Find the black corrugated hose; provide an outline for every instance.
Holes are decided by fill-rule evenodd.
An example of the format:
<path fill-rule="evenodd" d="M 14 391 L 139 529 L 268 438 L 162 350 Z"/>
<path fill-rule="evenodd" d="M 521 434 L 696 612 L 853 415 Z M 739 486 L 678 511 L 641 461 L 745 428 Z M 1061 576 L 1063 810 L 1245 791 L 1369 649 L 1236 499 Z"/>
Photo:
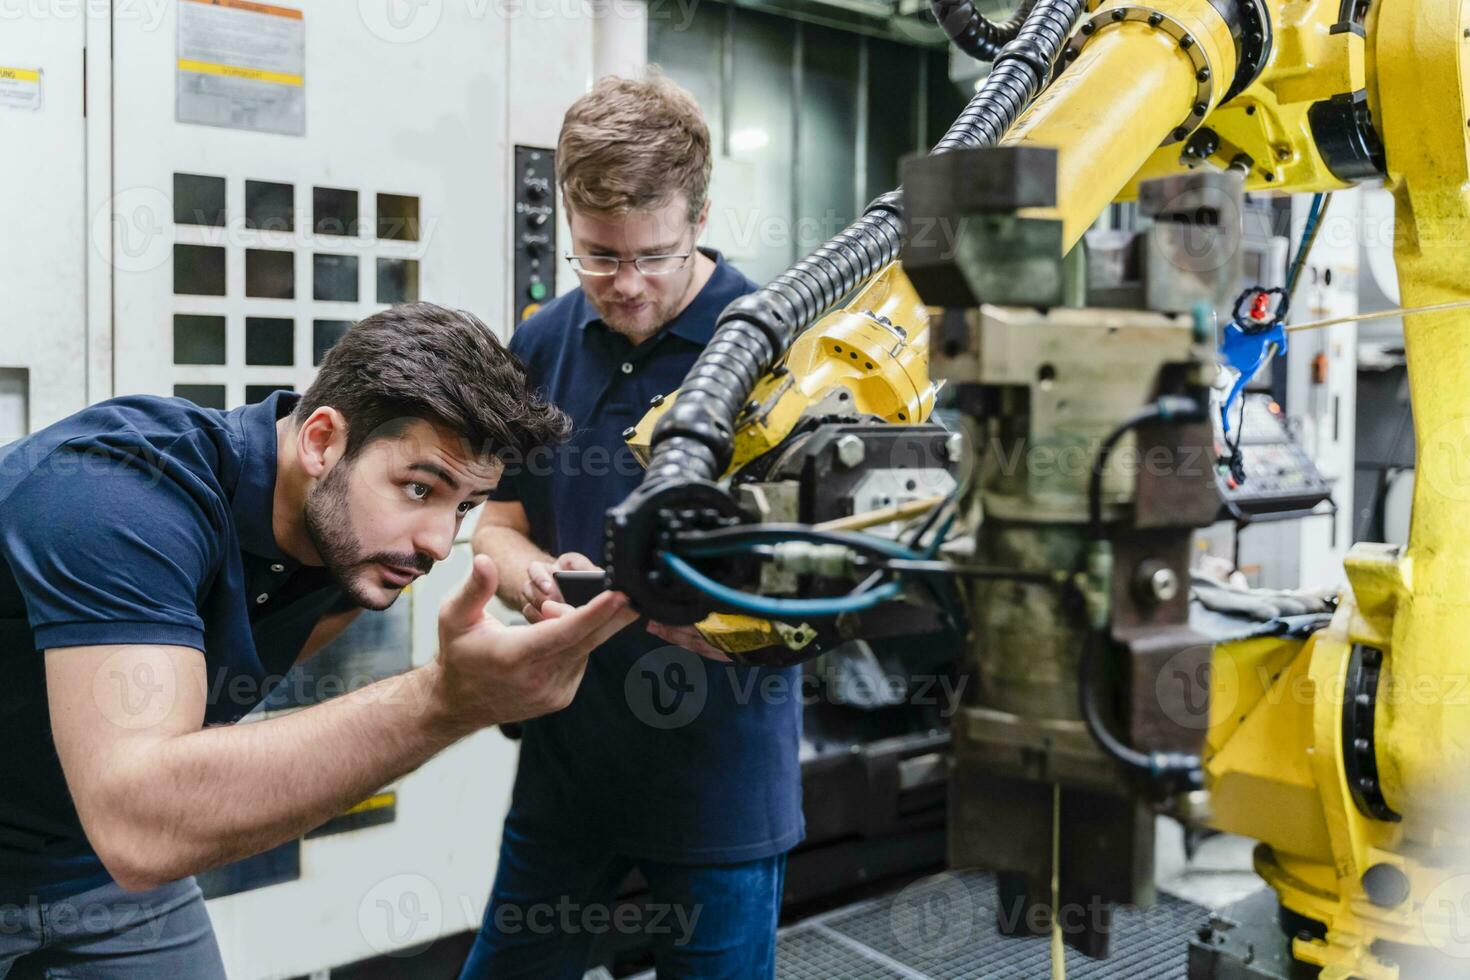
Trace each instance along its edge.
<path fill-rule="evenodd" d="M 686 377 L 677 399 L 656 425 L 652 438 L 652 457 L 642 486 L 670 479 L 715 480 L 731 458 L 734 422 L 757 383 L 802 331 L 850 291 L 897 257 L 903 240 L 901 192 L 892 191 L 877 198 L 856 221 L 760 290 L 736 300 L 721 313 L 715 334 Z M 1024 24 L 996 56 L 994 69 L 932 152 L 995 145 L 1044 85 L 1085 0 L 1036 0 Z"/>
<path fill-rule="evenodd" d="M 1011 18 L 999 23 L 990 21 L 976 7 L 973 0 L 931 0 L 930 7 L 936 21 L 953 43 L 966 54 L 980 61 L 993 62 L 1004 46 L 1015 38 L 1037 1 L 1023 0 Z"/>

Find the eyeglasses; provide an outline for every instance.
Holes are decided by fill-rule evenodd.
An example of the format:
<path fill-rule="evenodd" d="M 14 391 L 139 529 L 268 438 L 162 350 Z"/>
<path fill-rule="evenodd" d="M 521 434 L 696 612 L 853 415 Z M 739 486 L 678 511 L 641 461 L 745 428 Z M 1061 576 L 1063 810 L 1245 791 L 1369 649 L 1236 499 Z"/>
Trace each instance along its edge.
<path fill-rule="evenodd" d="M 682 253 L 640 256 L 633 259 L 623 259 L 611 256 L 582 256 L 569 254 L 564 256 L 574 270 L 583 275 L 605 277 L 616 275 L 622 264 L 632 263 L 639 273 L 645 276 L 658 276 L 667 275 L 684 269 L 694 250 Z"/>

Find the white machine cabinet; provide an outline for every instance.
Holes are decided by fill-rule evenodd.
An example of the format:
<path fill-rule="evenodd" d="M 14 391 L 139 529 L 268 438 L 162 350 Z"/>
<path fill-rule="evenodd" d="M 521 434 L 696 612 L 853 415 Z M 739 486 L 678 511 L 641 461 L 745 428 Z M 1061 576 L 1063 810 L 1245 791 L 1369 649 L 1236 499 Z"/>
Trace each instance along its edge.
<path fill-rule="evenodd" d="M 513 244 L 522 232 L 515 210 L 515 146 L 553 148 L 563 111 L 591 82 L 600 28 L 591 5 L 520 0 L 480 2 L 178 0 L 170 3 L 29 5 L 0 26 L 0 424 L 0 440 L 9 440 L 106 397 L 130 393 L 177 394 L 221 408 L 258 400 L 277 387 L 305 390 L 322 353 L 351 322 L 393 303 L 421 299 L 470 310 L 506 339 L 526 299 L 513 295 Z M 292 977 L 415 946 L 477 926 L 491 883 L 515 762 L 514 744 L 493 730 L 472 737 L 396 783 L 392 821 L 301 841 L 294 878 L 210 900 L 209 908 L 231 978 Z M 461 541 L 452 557 L 399 601 L 390 631 L 420 664 L 434 655 L 437 607 L 468 570 L 468 547 Z M 551 252 L 542 271 L 563 290 L 576 284 Z M 31 71 L 39 72 L 39 104 L 29 103 Z"/>

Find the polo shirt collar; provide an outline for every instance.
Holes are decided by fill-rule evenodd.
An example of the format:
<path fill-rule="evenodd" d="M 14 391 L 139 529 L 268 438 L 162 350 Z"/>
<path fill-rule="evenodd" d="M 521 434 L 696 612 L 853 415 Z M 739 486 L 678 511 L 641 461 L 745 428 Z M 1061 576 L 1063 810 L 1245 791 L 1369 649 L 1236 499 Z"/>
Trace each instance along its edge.
<path fill-rule="evenodd" d="M 715 261 L 716 267 L 709 279 L 686 308 L 654 336 L 654 341 L 665 334 L 672 334 L 698 345 L 705 346 L 712 340 L 718 317 L 729 303 L 745 292 L 743 276 L 729 264 L 718 250 L 700 246 L 699 251 Z M 580 305 L 575 322 L 584 330 L 589 324 L 602 322 L 600 315 L 583 291 L 579 290 L 577 300 Z"/>
<path fill-rule="evenodd" d="M 238 537 L 242 550 L 260 557 L 284 563 L 289 560 L 276 543 L 272 526 L 274 492 L 277 468 L 277 440 L 276 423 L 293 409 L 301 395 L 293 392 L 276 391 L 263 401 L 234 410 L 236 431 L 242 450 L 239 475 L 231 502 Z"/>

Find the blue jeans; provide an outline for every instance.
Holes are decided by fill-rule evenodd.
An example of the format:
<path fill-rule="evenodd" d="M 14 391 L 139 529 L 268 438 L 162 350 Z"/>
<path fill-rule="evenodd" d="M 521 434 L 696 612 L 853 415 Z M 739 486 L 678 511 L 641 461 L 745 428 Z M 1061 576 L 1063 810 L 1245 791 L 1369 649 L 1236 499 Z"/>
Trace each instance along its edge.
<path fill-rule="evenodd" d="M 79 980 L 150 980 L 161 977 L 186 977 L 190 980 L 224 980 L 225 972 L 202 895 L 193 877 L 148 891 L 128 894 L 113 882 L 61 900 L 0 903 L 0 979 L 29 980 L 36 978 Z"/>
<path fill-rule="evenodd" d="M 686 865 L 632 858 L 518 834 L 508 821 L 505 829 L 497 874 L 481 929 L 459 980 L 508 980 L 514 978 L 581 980 L 597 936 L 610 931 L 646 934 L 651 940 L 659 978 L 735 978 L 745 980 L 775 977 L 775 932 L 784 883 L 785 855 L 729 865 Z M 652 893 L 646 908 L 616 905 L 617 890 L 630 868 L 640 868 Z"/>

